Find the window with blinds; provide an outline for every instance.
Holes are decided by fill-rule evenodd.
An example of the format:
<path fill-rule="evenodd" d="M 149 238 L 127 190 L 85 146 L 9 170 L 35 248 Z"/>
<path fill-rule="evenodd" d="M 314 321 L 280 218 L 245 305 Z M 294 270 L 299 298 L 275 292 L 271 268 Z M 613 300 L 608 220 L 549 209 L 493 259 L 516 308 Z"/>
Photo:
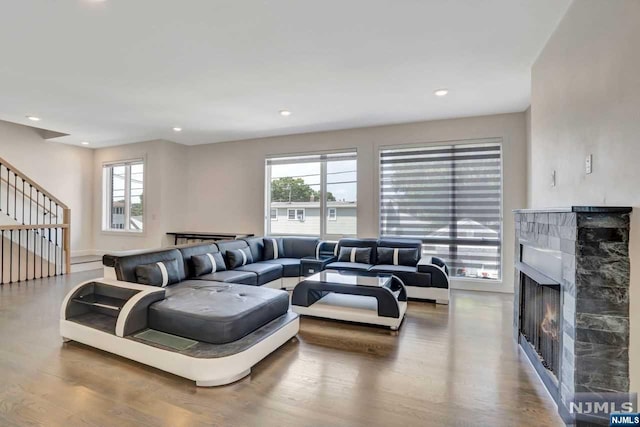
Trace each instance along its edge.
<path fill-rule="evenodd" d="M 418 238 L 422 240 L 424 254 L 443 258 L 450 268 L 450 274 L 454 276 L 499 280 L 501 276 L 501 203 L 502 195 L 501 152 L 501 139 L 490 139 L 471 143 L 403 148 L 382 148 L 380 154 L 380 236 Z"/>

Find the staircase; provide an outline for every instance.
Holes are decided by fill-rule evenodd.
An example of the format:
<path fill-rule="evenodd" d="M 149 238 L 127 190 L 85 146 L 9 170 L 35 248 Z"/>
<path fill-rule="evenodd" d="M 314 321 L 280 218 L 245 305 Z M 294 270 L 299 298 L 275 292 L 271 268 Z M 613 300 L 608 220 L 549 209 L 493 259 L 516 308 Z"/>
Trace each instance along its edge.
<path fill-rule="evenodd" d="M 5 160 L 0 157 L 0 284 L 4 284 L 60 275 L 71 271 L 70 260 L 70 208 Z"/>

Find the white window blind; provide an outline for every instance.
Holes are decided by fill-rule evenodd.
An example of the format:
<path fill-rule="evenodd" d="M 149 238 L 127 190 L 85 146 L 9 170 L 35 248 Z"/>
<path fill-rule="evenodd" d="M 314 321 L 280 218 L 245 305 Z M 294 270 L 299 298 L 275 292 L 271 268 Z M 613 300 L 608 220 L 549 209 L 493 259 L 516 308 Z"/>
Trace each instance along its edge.
<path fill-rule="evenodd" d="M 404 148 L 385 148 L 380 150 L 380 232 L 382 236 L 421 238 L 425 254 L 442 257 L 449 266 L 453 276 L 489 279 L 500 279 L 501 264 L 501 226 L 502 222 L 501 205 L 502 192 L 500 139 L 489 139 L 472 143 Z"/>

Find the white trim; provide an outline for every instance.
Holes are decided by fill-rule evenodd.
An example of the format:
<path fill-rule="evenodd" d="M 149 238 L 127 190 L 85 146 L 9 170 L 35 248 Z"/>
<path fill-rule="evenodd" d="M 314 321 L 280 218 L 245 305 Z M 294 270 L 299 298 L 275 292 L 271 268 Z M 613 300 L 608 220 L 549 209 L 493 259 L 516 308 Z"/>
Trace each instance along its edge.
<path fill-rule="evenodd" d="M 73 294 L 82 287 L 93 282 L 100 282 L 111 286 L 142 291 L 159 291 L 158 287 L 115 280 L 108 278 L 98 278 L 94 279 L 91 279 L 78 284 L 68 292 L 63 301 L 60 313 L 60 320 L 66 320 L 66 309 Z"/>
<path fill-rule="evenodd" d="M 215 259 L 211 253 L 206 253 L 207 257 L 209 258 L 211 263 L 212 263 L 212 272 L 210 273 L 215 273 L 217 270 L 217 265 Z"/>
<path fill-rule="evenodd" d="M 316 246 L 315 254 L 316 258 L 316 259 L 320 259 L 320 248 L 322 244 L 321 240 Z"/>
<path fill-rule="evenodd" d="M 333 207 L 329 207 L 327 210 L 327 220 L 332 221 L 337 221 L 337 208 Z M 331 212 L 335 213 L 334 214 L 332 218 Z"/>
<path fill-rule="evenodd" d="M 409 286 L 405 286 L 407 293 L 408 298 L 420 299 L 433 300 L 440 304 L 448 304 L 449 298 L 449 289 L 442 288 L 426 287 Z"/>
<path fill-rule="evenodd" d="M 159 267 L 162 277 L 162 282 L 161 287 L 165 288 L 168 284 L 169 278 L 167 269 L 164 263 L 162 262 L 158 262 L 155 264 Z"/>
<path fill-rule="evenodd" d="M 299 317 L 246 350 L 226 357 L 208 359 L 191 357 L 183 354 L 154 347 L 126 338 L 120 337 L 66 320 L 60 320 L 60 333 L 64 339 L 76 341 L 138 362 L 194 381 L 200 386 L 211 386 L 227 384 L 237 380 L 248 373 L 252 367 L 296 335 L 299 330 Z"/>
<path fill-rule="evenodd" d="M 157 289 L 141 291 L 129 299 L 122 308 L 119 313 L 117 319 L 115 332 L 117 336 L 122 337 L 124 336 L 124 329 L 127 320 L 131 312 L 135 307 L 139 301 L 149 295 L 160 292 L 164 292 L 164 289 L 156 288 Z"/>
<path fill-rule="evenodd" d="M 339 245 L 337 241 L 334 247 L 334 256 L 337 256 L 338 255 L 338 251 L 339 247 L 338 247 Z"/>
<path fill-rule="evenodd" d="M 279 257 L 279 253 L 277 241 L 276 239 L 270 239 L 272 242 L 273 248 L 273 252 L 274 258 L 272 259 L 278 259 Z"/>
<path fill-rule="evenodd" d="M 247 263 L 247 256 L 244 250 L 242 249 L 240 249 L 240 253 L 242 254 L 243 259 L 242 266 L 245 266 Z"/>
<path fill-rule="evenodd" d="M 356 248 L 352 248 L 350 252 L 350 261 L 351 263 L 355 263 L 356 261 Z"/>
<path fill-rule="evenodd" d="M 399 249 L 397 248 L 394 249 L 393 258 L 393 265 L 399 265 Z"/>
<path fill-rule="evenodd" d="M 404 317 L 407 307 L 407 301 L 398 301 L 398 306 L 400 315 L 399 318 L 383 317 L 377 315 L 377 301 L 375 297 L 330 293 L 308 307 L 292 305 L 292 310 L 298 314 L 330 319 L 355 322 L 376 325 L 387 326 L 394 330 L 398 329 Z"/>

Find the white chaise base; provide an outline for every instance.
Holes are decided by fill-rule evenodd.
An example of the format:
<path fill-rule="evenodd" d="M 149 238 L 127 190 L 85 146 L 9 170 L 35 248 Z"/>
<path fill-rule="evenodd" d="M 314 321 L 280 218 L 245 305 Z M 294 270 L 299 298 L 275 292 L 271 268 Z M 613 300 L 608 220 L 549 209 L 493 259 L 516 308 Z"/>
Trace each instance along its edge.
<path fill-rule="evenodd" d="M 445 288 L 423 287 L 409 286 L 405 286 L 407 293 L 408 298 L 416 299 L 429 300 L 435 301 L 437 304 L 441 304 L 445 305 L 449 304 L 449 289 Z"/>
<path fill-rule="evenodd" d="M 271 335 L 247 349 L 241 352 L 229 356 L 217 358 L 197 358 L 147 345 L 127 338 L 123 338 L 66 320 L 60 320 L 60 331 L 64 341 L 72 340 L 118 355 L 161 370 L 195 381 L 197 386 L 207 387 L 225 385 L 236 381 L 250 374 L 251 367 L 297 335 L 299 328 L 299 317 L 292 321 Z"/>
<path fill-rule="evenodd" d="M 393 330 L 397 330 L 402 322 L 407 308 L 407 303 L 403 301 L 398 301 L 398 306 L 400 314 L 399 318 L 384 317 L 378 316 L 377 307 L 377 301 L 375 297 L 330 293 L 308 307 L 292 305 L 291 307 L 293 311 L 301 315 L 305 315 L 322 318 L 368 324 L 390 327 Z"/>

